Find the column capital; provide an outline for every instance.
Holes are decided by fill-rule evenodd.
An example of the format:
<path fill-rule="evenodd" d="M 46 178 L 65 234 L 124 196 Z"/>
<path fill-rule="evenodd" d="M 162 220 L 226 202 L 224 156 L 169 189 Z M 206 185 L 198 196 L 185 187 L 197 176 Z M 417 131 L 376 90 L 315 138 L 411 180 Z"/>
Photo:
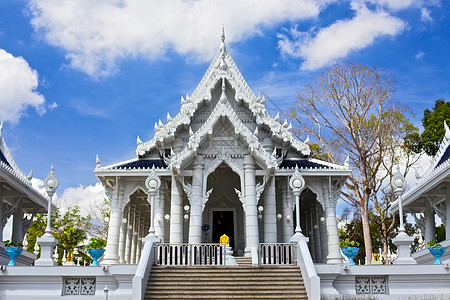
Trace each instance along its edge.
<path fill-rule="evenodd" d="M 245 155 L 244 158 L 244 169 L 254 169 L 255 160 L 254 159 L 251 155 Z"/>

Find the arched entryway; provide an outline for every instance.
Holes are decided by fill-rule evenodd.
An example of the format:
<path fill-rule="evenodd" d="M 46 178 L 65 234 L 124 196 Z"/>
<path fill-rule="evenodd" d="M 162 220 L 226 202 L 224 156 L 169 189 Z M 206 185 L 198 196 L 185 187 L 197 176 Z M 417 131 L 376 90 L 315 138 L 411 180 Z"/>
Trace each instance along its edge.
<path fill-rule="evenodd" d="M 230 244 L 235 254 L 243 254 L 245 246 L 244 218 L 244 214 L 241 201 L 236 193 L 235 189 L 240 190 L 241 186 L 240 177 L 227 164 L 223 162 L 207 177 L 207 189 L 214 189 L 204 207 L 203 216 L 204 223 L 210 225 L 211 231 L 205 234 L 204 242 L 218 243 L 221 235 L 226 234 L 230 239 Z"/>

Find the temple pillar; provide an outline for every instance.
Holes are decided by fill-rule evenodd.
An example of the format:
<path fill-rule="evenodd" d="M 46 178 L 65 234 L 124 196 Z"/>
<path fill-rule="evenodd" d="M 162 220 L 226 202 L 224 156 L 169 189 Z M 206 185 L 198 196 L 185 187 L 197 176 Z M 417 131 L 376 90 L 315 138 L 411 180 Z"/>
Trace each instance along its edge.
<path fill-rule="evenodd" d="M 203 183 L 203 179 L 204 163 L 203 156 L 197 155 L 194 162 L 193 168 L 192 189 L 191 193 L 192 193 L 190 201 L 191 206 L 190 211 L 189 236 L 189 244 L 200 244 L 202 241 L 202 205 Z"/>
<path fill-rule="evenodd" d="M 13 219 L 12 230 L 11 241 L 15 242 L 19 243 L 18 242 L 22 243 L 23 236 L 22 231 L 23 226 L 22 225 L 23 215 L 24 217 L 22 202 L 21 200 L 18 200 L 19 202 L 15 208 L 13 214 Z"/>
<path fill-rule="evenodd" d="M 446 212 L 446 222 L 445 226 L 446 230 L 446 240 L 450 240 L 450 183 L 448 182 L 446 182 L 446 198 L 445 202 Z"/>
<path fill-rule="evenodd" d="M 283 230 L 282 234 L 284 243 L 289 243 L 291 238 L 294 234 L 293 219 L 293 212 L 288 186 L 288 180 L 284 178 L 281 187 L 282 209 L 282 216 L 283 214 L 282 222 L 282 226 Z"/>
<path fill-rule="evenodd" d="M 327 233 L 328 241 L 328 247 L 327 264 L 338 264 L 342 263 L 342 257 L 340 253 L 339 240 L 337 223 L 336 212 L 336 200 L 333 194 L 333 190 L 331 184 L 331 178 L 329 178 L 329 181 L 324 181 L 322 187 L 324 196 L 325 208 L 325 213 Z"/>
<path fill-rule="evenodd" d="M 111 206 L 110 218 L 108 234 L 107 244 L 104 258 L 102 263 L 105 265 L 110 264 L 118 264 L 120 259 L 118 254 L 119 246 L 120 225 L 121 223 L 123 206 L 122 208 L 123 198 L 123 187 L 118 187 L 118 182 L 116 181 L 115 189 L 108 193 L 106 193 L 112 195 L 109 197 Z"/>
<path fill-rule="evenodd" d="M 120 259 L 119 260 L 120 264 L 124 264 L 126 263 L 125 256 L 126 238 L 127 232 L 127 222 L 123 222 L 123 218 L 121 221 L 120 229 L 119 248 L 119 255 Z M 127 216 L 129 208 L 128 208 L 124 210 L 123 215 L 123 216 Z"/>
<path fill-rule="evenodd" d="M 328 241 L 327 230 L 325 220 L 324 218 L 324 221 L 320 220 L 319 224 L 320 238 L 321 245 L 320 243 L 321 251 L 321 256 L 322 260 L 321 261 L 322 263 L 326 263 L 327 259 L 328 251 Z M 323 217 L 320 213 L 319 217 Z"/>
<path fill-rule="evenodd" d="M 163 242 L 165 239 L 164 234 L 165 230 L 164 226 L 165 226 L 164 216 L 165 216 L 164 212 L 165 202 L 165 194 L 166 190 L 164 182 L 162 180 L 159 190 L 158 196 L 155 202 L 155 219 L 154 221 L 155 233 Z"/>
<path fill-rule="evenodd" d="M 314 243 L 316 258 L 316 263 L 320 263 L 322 260 L 321 243 L 319 226 L 320 220 L 318 210 L 319 212 L 319 204 L 315 203 L 317 204 L 314 207 L 313 217 L 314 221 L 313 229 L 314 233 Z"/>
<path fill-rule="evenodd" d="M 259 241 L 258 226 L 256 195 L 255 170 L 255 163 L 253 157 L 247 154 L 244 158 L 244 173 L 245 195 L 245 202 L 246 236 L 246 241 L 245 256 L 251 256 L 251 249 L 254 248 L 258 249 L 259 245 Z"/>
<path fill-rule="evenodd" d="M 309 224 L 309 231 L 308 229 L 309 238 L 310 252 L 312 256 L 314 262 L 318 262 L 318 256 L 317 251 L 318 253 L 318 248 L 316 248 L 316 238 L 314 230 L 314 205 L 310 204 L 308 208 L 309 223 L 308 220 L 306 220 Z"/>
<path fill-rule="evenodd" d="M 276 209 L 275 186 L 275 176 L 271 176 L 267 182 L 265 189 L 263 193 L 264 217 L 264 243 L 277 243 L 277 228 Z"/>
<path fill-rule="evenodd" d="M 425 243 L 427 243 L 435 239 L 436 238 L 435 223 L 435 216 L 434 211 L 430 202 L 431 201 L 425 200 L 425 208 L 424 212 L 425 222 L 425 231 L 424 235 Z"/>
<path fill-rule="evenodd" d="M 131 248 L 131 256 L 130 258 L 131 264 L 135 264 L 136 262 L 136 252 L 138 240 L 138 238 L 140 223 L 141 210 L 140 210 L 138 206 L 135 213 L 135 215 L 133 227 L 133 232 Z"/>
<path fill-rule="evenodd" d="M 127 237 L 125 247 L 125 259 L 127 264 L 131 264 L 131 248 L 133 233 L 133 226 L 135 215 L 134 215 L 136 207 L 135 204 L 130 204 L 129 211 L 129 213 L 127 225 Z"/>
<path fill-rule="evenodd" d="M 171 214 L 170 225 L 170 243 L 183 243 L 183 193 L 182 188 L 176 179 L 175 175 L 172 175 L 171 190 L 171 211 L 170 216 Z"/>

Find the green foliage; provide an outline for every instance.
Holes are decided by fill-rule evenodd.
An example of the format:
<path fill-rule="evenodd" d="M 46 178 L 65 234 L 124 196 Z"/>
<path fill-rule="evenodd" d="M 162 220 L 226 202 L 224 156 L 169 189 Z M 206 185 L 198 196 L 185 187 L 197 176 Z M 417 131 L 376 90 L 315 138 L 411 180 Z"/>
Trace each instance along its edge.
<path fill-rule="evenodd" d="M 339 242 L 340 248 L 358 247 L 360 246 L 360 243 L 356 241 L 350 241 L 349 237 L 344 240 L 340 240 Z"/>
<path fill-rule="evenodd" d="M 366 255 L 365 252 L 365 246 L 362 228 L 362 223 L 360 213 L 356 213 L 348 209 L 343 212 L 343 218 L 346 219 L 346 223 L 343 227 L 339 228 L 339 237 L 340 241 L 344 241 L 347 239 L 354 241 L 359 244 L 360 251 L 359 251 L 354 260 L 358 264 L 364 264 Z M 374 253 L 379 253 L 383 248 L 383 234 L 378 225 L 375 225 L 380 221 L 379 216 L 373 214 L 373 209 L 370 209 L 371 213 L 370 217 L 372 221 L 370 225 L 370 232 L 372 243 L 372 249 Z M 399 219 L 396 217 L 395 224 L 395 229 L 388 233 L 387 242 L 392 252 L 396 251 L 396 246 L 392 243 L 392 239 L 398 235 Z M 404 215 L 404 224 L 406 233 L 411 236 L 415 233 L 416 229 L 412 224 L 406 222 L 406 215 Z M 410 249 L 414 252 L 419 249 L 419 245 L 418 238 L 415 239 Z M 387 222 L 392 222 L 392 216 L 387 218 Z"/>
<path fill-rule="evenodd" d="M 314 143 L 309 143 L 308 145 L 311 151 L 309 157 L 314 158 L 325 161 L 331 162 L 331 161 L 328 155 L 323 148 L 318 145 L 320 144 Z"/>
<path fill-rule="evenodd" d="M 57 251 L 58 253 L 58 264 L 61 265 L 63 258 L 65 252 L 68 255 L 73 255 L 75 248 L 78 253 L 75 258 L 79 257 L 83 260 L 89 256 L 81 254 L 83 249 L 82 244 L 87 237 L 87 233 L 92 221 L 91 216 L 81 217 L 79 207 L 75 206 L 70 208 L 65 214 L 61 214 L 59 210 L 54 214 L 52 214 L 51 222 L 52 234 L 58 241 Z M 42 236 L 45 232 L 47 215 L 37 215 L 35 220 L 27 231 L 28 251 L 33 252 L 38 237 Z"/>
<path fill-rule="evenodd" d="M 438 242 L 445 241 L 446 239 L 446 229 L 444 225 L 445 224 L 441 224 L 441 225 L 436 227 L 436 241 Z"/>
<path fill-rule="evenodd" d="M 437 243 L 436 242 L 434 239 L 432 240 L 427 243 L 429 246 L 430 247 L 441 247 L 441 244 Z"/>
<path fill-rule="evenodd" d="M 90 241 L 91 241 L 87 248 L 102 249 L 106 247 L 106 241 L 102 239 L 95 238 L 91 238 Z"/>
<path fill-rule="evenodd" d="M 7 241 L 3 241 L 4 244 L 6 248 L 14 247 L 21 248 L 23 247 L 23 244 L 20 242 L 5 240 Z"/>
<path fill-rule="evenodd" d="M 410 143 L 411 148 L 414 152 L 419 153 L 423 151 L 429 155 L 434 156 L 439 149 L 439 146 L 445 134 L 444 121 L 446 121 L 447 125 L 450 124 L 450 102 L 447 102 L 443 99 L 437 99 L 432 110 L 426 109 L 422 120 L 424 130 L 420 136 L 417 134 L 412 134 L 408 136 L 408 140 Z"/>

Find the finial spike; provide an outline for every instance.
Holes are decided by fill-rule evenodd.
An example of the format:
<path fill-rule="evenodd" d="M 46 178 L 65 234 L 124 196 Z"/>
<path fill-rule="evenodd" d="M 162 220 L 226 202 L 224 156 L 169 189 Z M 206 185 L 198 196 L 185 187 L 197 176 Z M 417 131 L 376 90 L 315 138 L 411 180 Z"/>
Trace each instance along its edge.
<path fill-rule="evenodd" d="M 142 145 L 143 143 L 140 138 L 141 137 L 137 136 L 137 145 Z"/>
<path fill-rule="evenodd" d="M 33 178 L 33 171 L 32 168 L 29 174 L 28 173 L 27 179 L 30 180 Z"/>
<path fill-rule="evenodd" d="M 223 54 L 224 54 L 226 50 L 225 41 L 225 35 L 224 26 L 223 24 L 222 28 L 221 43 L 220 50 L 222 53 Z"/>
<path fill-rule="evenodd" d="M 1 121 L 0 126 L 0 135 L 2 133 L 3 129 L 3 121 Z"/>

